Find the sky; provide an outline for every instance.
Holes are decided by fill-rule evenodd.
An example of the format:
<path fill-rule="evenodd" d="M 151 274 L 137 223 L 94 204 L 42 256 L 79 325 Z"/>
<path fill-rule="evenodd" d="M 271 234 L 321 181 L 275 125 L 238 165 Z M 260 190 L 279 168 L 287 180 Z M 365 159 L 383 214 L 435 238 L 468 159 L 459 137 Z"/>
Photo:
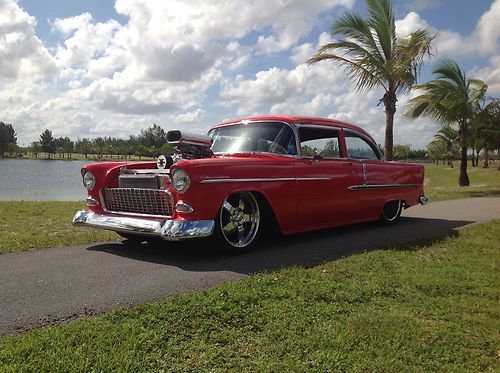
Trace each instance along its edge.
<path fill-rule="evenodd" d="M 383 145 L 385 118 L 383 105 L 377 105 L 384 92 L 378 89 L 358 93 L 341 68 L 327 61 L 308 66 L 306 62 L 318 47 L 334 39 L 330 33 L 331 23 L 348 10 L 367 15 L 363 0 L 115 0 L 91 0 L 79 1 L 57 0 L 0 0 L 0 120 L 13 125 L 20 145 L 30 145 L 47 127 L 55 137 L 66 136 L 72 138 L 107 136 L 126 138 L 155 123 L 166 130 L 177 129 L 202 133 L 219 121 L 261 114 L 292 114 L 336 118 L 359 125 L 372 134 Z M 433 67 L 442 59 L 452 59 L 458 62 L 470 78 L 482 79 L 489 85 L 487 96 L 500 97 L 500 0 L 394 0 L 397 34 L 404 35 L 423 27 L 436 34 L 432 58 L 425 61 L 419 81 L 430 80 Z M 402 117 L 404 107 L 413 93 L 399 97 L 394 130 L 394 143 L 411 145 L 416 149 L 425 147 L 439 128 L 438 124 L 427 118 L 412 120 Z"/>

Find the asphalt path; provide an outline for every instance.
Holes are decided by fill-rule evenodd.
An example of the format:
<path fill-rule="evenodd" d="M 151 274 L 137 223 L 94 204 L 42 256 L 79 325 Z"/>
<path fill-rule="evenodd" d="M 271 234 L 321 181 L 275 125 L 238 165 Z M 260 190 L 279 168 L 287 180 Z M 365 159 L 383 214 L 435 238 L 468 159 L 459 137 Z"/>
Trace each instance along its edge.
<path fill-rule="evenodd" d="M 18 334 L 35 327 L 64 322 L 83 316 L 101 314 L 114 308 L 163 299 L 171 295 L 192 290 L 208 288 L 222 282 L 236 280 L 252 273 L 266 271 L 295 265 L 310 266 L 360 252 L 389 247 L 403 247 L 413 242 L 427 241 L 454 234 L 457 229 L 471 224 L 500 218 L 500 198 L 485 197 L 431 203 L 425 206 L 415 206 L 405 211 L 401 220 L 396 226 L 385 227 L 374 223 L 361 224 L 265 240 L 255 251 L 239 256 L 226 256 L 212 249 L 210 240 L 187 241 L 176 243 L 167 242 L 135 244 L 120 242 L 94 244 L 0 255 L 0 335 Z"/>

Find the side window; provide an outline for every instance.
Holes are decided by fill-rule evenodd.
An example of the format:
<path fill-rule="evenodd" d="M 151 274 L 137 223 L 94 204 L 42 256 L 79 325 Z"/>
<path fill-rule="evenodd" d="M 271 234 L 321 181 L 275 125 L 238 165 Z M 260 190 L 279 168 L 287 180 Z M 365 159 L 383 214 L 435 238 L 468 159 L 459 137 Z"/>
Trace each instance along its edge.
<path fill-rule="evenodd" d="M 346 131 L 345 134 L 345 138 L 348 156 L 349 158 L 362 159 L 380 159 L 378 152 L 377 152 L 369 142 L 353 133 Z"/>
<path fill-rule="evenodd" d="M 338 129 L 332 128 L 316 127 L 310 126 L 312 127 L 300 127 L 299 129 L 300 145 L 302 157 L 313 157 L 318 155 L 324 158 L 340 158 L 340 150 L 339 133 Z"/>

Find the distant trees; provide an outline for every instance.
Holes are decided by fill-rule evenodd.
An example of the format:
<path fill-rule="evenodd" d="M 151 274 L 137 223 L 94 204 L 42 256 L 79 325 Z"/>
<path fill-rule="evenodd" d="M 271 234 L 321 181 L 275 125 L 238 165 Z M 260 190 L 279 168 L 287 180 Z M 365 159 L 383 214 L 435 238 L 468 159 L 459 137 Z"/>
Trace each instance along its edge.
<path fill-rule="evenodd" d="M 27 148 L 37 159 L 40 152 L 45 152 L 50 160 L 52 154 L 58 152 L 60 157 L 71 159 L 73 153 L 78 153 L 83 154 L 87 159 L 89 154 L 94 154 L 99 159 L 116 156 L 124 156 L 125 158 L 135 155 L 141 157 L 153 157 L 163 154 L 172 154 L 172 146 L 166 142 L 166 133 L 158 124 L 153 124 L 152 126 L 141 131 L 139 135 L 132 135 L 127 139 L 120 139 L 113 137 L 98 137 L 93 139 L 83 138 L 79 138 L 74 142 L 68 137 L 64 137 L 54 138 L 51 131 L 47 129 L 42 132 L 39 141 L 35 141 Z"/>
<path fill-rule="evenodd" d="M 17 136 L 15 131 L 12 125 L 0 121 L 0 158 L 3 157 L 5 152 L 11 152 L 16 151 L 17 147 Z"/>
<path fill-rule="evenodd" d="M 485 168 L 489 167 L 489 153 L 495 150 L 500 151 L 500 100 L 493 98 L 490 102 L 478 111 L 475 116 L 472 123 L 472 135 L 475 145 L 480 149 L 484 149 L 484 162 L 483 167 Z"/>
<path fill-rule="evenodd" d="M 434 137 L 438 140 L 441 140 L 445 145 L 445 149 L 443 153 L 443 159 L 447 159 L 448 165 L 453 168 L 453 162 L 452 164 L 453 156 L 453 152 L 458 140 L 458 131 L 454 129 L 451 125 L 447 124 L 442 127 Z"/>
<path fill-rule="evenodd" d="M 47 154 L 47 158 L 50 159 L 52 153 L 54 153 L 56 149 L 56 144 L 52 135 L 51 131 L 47 129 L 45 129 L 40 136 L 40 143 L 41 151 L 46 153 Z"/>

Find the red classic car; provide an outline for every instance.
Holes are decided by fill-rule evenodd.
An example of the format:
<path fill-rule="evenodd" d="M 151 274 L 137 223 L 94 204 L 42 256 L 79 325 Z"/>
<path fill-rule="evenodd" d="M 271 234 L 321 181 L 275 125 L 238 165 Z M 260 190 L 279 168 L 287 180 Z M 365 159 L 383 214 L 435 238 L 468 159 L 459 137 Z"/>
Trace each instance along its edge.
<path fill-rule="evenodd" d="M 230 253 L 242 253 L 255 244 L 263 228 L 275 223 L 283 235 L 379 219 L 384 223 L 391 224 L 397 221 L 403 209 L 427 201 L 423 189 L 424 169 L 422 165 L 383 161 L 380 150 L 371 136 L 360 127 L 336 120 L 296 116 L 264 116 L 219 123 L 211 128 L 207 136 L 189 134 L 179 131 L 168 131 L 167 138 L 175 150 L 172 156 L 160 156 L 156 162 L 111 162 L 91 164 L 81 170 L 84 185 L 88 190 L 88 210 L 77 212 L 73 219 L 74 225 L 95 227 L 114 231 L 126 238 L 143 240 L 153 236 L 174 240 L 214 235 Z"/>

